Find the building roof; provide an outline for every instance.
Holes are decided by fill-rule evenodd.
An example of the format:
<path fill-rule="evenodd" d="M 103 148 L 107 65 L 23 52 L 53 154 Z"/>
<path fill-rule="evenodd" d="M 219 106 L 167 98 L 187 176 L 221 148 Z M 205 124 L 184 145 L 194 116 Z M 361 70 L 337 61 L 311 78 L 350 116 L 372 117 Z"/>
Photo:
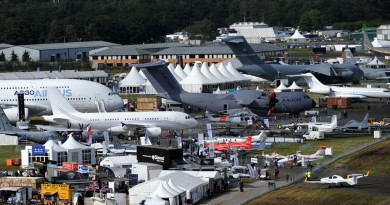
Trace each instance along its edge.
<path fill-rule="evenodd" d="M 233 54 L 233 52 L 228 46 L 219 44 L 220 43 L 214 43 L 216 44 L 211 44 L 207 46 L 197 47 L 199 46 L 189 47 L 178 47 L 168 48 L 164 50 L 155 53 L 152 55 L 163 55 L 182 54 L 186 55 L 207 54 Z M 257 53 L 267 51 L 284 51 L 287 49 L 281 47 L 270 44 L 250 44 L 250 45 L 254 50 Z"/>
<path fill-rule="evenodd" d="M 112 47 L 90 55 L 93 56 L 115 56 L 132 55 L 148 55 L 152 53 L 148 51 L 147 51 L 137 48 L 130 46 L 114 46 L 116 47 Z"/>
<path fill-rule="evenodd" d="M 83 79 L 97 77 L 108 77 L 108 74 L 104 71 L 101 70 L 97 71 L 87 71 L 67 70 L 66 70 L 59 71 L 44 71 L 22 72 L 16 72 L 0 73 L 0 80 L 31 79 Z"/>
<path fill-rule="evenodd" d="M 76 42 L 58 43 L 54 43 L 36 44 L 24 45 L 20 45 L 20 47 L 31 48 L 29 49 L 40 50 L 45 50 L 60 49 L 79 48 L 84 48 L 99 47 L 112 46 L 116 46 L 120 44 L 118 44 L 102 41 L 85 41 L 83 42 Z"/>

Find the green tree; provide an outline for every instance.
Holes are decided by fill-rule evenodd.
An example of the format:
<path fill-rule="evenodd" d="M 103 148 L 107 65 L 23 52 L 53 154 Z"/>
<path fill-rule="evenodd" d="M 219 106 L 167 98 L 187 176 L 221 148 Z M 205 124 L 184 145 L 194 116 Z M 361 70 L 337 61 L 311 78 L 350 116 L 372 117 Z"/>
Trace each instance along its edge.
<path fill-rule="evenodd" d="M 31 58 L 29 52 L 28 52 L 25 50 L 22 56 L 22 60 L 23 62 L 27 62 L 31 61 Z"/>
<path fill-rule="evenodd" d="M 322 28 L 324 22 L 323 21 L 322 13 L 319 10 L 313 9 L 304 13 L 301 17 L 299 22 L 299 26 L 301 31 L 311 31 L 319 29 L 323 29 Z"/>
<path fill-rule="evenodd" d="M 218 34 L 217 28 L 213 22 L 207 19 L 203 20 L 194 22 L 193 24 L 187 27 L 186 28 L 185 30 L 190 33 L 194 35 L 197 38 L 203 40 L 213 40 Z"/>
<path fill-rule="evenodd" d="M 0 62 L 5 62 L 6 61 L 5 56 L 6 55 L 2 52 L 1 51 L 0 58 Z"/>
<path fill-rule="evenodd" d="M 19 58 L 17 54 L 13 51 L 12 50 L 11 57 L 11 62 L 18 62 L 19 60 Z"/>

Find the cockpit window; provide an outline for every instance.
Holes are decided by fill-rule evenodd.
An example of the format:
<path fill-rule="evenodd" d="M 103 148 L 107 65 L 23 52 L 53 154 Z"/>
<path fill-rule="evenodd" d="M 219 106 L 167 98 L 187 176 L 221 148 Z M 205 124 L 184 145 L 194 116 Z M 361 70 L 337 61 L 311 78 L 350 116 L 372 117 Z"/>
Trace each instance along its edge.
<path fill-rule="evenodd" d="M 190 119 L 190 116 L 186 115 L 188 116 L 185 116 L 185 119 Z"/>

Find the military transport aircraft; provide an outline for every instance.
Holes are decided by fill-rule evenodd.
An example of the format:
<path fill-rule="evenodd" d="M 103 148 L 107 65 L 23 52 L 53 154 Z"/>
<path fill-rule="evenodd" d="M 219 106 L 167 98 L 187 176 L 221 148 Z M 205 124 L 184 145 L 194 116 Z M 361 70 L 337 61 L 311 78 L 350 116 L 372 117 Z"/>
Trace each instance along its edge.
<path fill-rule="evenodd" d="M 29 131 L 20 129 L 13 126 L 11 124 L 1 106 L 0 107 L 0 134 L 15 136 L 16 136 L 20 139 L 26 139 L 33 142 L 37 143 L 42 144 L 46 143 L 49 138 L 53 138 L 58 139 L 59 137 L 57 132 L 55 131 Z"/>
<path fill-rule="evenodd" d="M 134 65 L 141 69 L 160 96 L 166 98 L 205 110 L 216 113 L 226 110 L 235 109 L 241 109 L 248 108 L 254 113 L 262 116 L 273 113 L 288 113 L 295 114 L 310 109 L 315 106 L 315 102 L 303 92 L 283 92 L 279 93 L 253 90 L 243 90 L 232 93 L 223 94 L 201 93 L 189 93 L 183 90 L 181 86 L 174 77 L 166 65 L 165 61 L 159 61 L 153 63 Z"/>
<path fill-rule="evenodd" d="M 272 81 L 277 79 L 286 78 L 287 75 L 295 75 L 309 72 L 313 74 L 322 82 L 326 84 L 343 83 L 349 82 L 358 83 L 363 75 L 363 71 L 355 65 L 347 64 L 331 64 L 301 65 L 292 65 L 270 64 L 264 64 L 243 36 L 232 36 L 220 39 L 227 44 L 244 66 L 237 68 L 238 71 Z"/>

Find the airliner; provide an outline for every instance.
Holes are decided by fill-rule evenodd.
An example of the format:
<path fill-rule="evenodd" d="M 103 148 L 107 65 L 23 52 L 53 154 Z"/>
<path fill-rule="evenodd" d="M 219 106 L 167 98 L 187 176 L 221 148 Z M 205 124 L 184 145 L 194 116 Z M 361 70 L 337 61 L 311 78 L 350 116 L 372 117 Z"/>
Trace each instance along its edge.
<path fill-rule="evenodd" d="M 346 87 L 328 86 L 321 83 L 313 74 L 309 73 L 304 73 L 306 74 L 294 75 L 293 76 L 299 77 L 297 76 L 303 77 L 310 88 L 309 92 L 327 95 L 334 97 L 357 98 L 390 98 L 390 90 L 383 88 L 378 88 L 356 87 Z"/>
<path fill-rule="evenodd" d="M 123 107 L 123 100 L 111 90 L 102 84 L 86 80 L 68 79 L 41 79 L 37 80 L 4 80 L 0 81 L 0 102 L 9 120 L 12 122 L 18 121 L 18 93 L 24 93 L 24 103 L 27 111 L 25 116 L 36 116 L 53 114 L 48 100 L 47 89 L 49 86 L 56 87 L 61 93 L 70 103 L 74 108 L 81 112 L 96 112 L 113 111 Z"/>
<path fill-rule="evenodd" d="M 112 134 L 124 135 L 127 134 L 128 136 L 133 134 L 135 129 L 140 129 L 144 128 L 149 137 L 155 137 L 161 135 L 162 129 L 170 129 L 175 130 L 191 128 L 197 126 L 198 122 L 187 114 L 182 112 L 171 111 L 155 112 L 117 112 L 95 113 L 82 113 L 75 110 L 72 106 L 63 96 L 60 90 L 54 87 L 47 87 L 48 92 L 47 92 L 51 107 L 52 107 L 53 115 L 46 115 L 42 116 L 45 121 L 65 126 L 69 128 L 73 127 L 77 128 L 82 127 L 86 127 L 86 124 L 90 123 L 93 129 L 110 132 Z"/>

